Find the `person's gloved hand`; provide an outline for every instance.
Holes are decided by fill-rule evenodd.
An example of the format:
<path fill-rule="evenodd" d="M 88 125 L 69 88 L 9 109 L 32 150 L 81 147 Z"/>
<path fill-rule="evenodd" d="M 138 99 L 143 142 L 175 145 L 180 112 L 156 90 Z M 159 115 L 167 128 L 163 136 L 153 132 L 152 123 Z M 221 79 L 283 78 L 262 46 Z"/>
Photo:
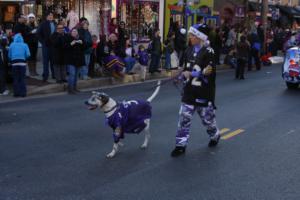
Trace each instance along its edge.
<path fill-rule="evenodd" d="M 198 77 L 200 76 L 201 72 L 199 71 L 193 70 L 191 73 L 191 75 L 193 78 Z"/>
<path fill-rule="evenodd" d="M 211 65 L 208 65 L 205 69 L 204 67 L 203 74 L 206 76 L 210 76 L 208 75 L 212 74 L 213 68 Z"/>

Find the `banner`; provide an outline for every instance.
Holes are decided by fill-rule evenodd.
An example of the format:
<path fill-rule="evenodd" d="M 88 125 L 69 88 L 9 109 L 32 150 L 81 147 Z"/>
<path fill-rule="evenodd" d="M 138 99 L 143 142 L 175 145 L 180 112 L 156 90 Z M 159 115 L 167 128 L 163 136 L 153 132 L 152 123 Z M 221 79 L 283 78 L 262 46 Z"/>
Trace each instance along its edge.
<path fill-rule="evenodd" d="M 236 6 L 235 9 L 235 16 L 237 17 L 241 17 L 239 18 L 245 17 L 245 7 L 243 6 Z"/>
<path fill-rule="evenodd" d="M 182 14 L 183 10 L 183 7 L 182 6 L 170 5 L 169 3 L 168 7 L 171 13 L 174 14 Z"/>

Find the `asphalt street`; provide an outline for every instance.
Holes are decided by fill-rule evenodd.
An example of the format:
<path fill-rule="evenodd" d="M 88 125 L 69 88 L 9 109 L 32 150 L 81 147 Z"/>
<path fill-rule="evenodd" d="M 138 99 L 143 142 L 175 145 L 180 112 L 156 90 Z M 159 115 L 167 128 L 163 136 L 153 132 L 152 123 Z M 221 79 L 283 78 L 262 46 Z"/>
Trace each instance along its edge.
<path fill-rule="evenodd" d="M 109 161 L 105 156 L 112 149 L 112 130 L 105 125 L 104 114 L 99 111 L 88 111 L 83 102 L 90 96 L 90 92 L 85 92 L 75 96 L 63 95 L 31 99 L 0 104 L 0 200 L 123 200 L 246 200 L 251 199 L 282 200 L 300 200 L 300 90 L 288 91 L 282 79 L 280 65 L 263 68 L 260 72 L 254 71 L 246 74 L 246 81 L 234 80 L 233 71 L 219 72 L 217 79 L 217 117 L 218 125 L 223 134 L 223 138 L 218 146 L 212 149 L 206 147 L 209 139 L 196 114 L 194 117 L 190 141 L 185 155 L 178 158 L 170 158 L 170 152 L 174 147 L 180 101 L 179 91 L 171 84 L 167 84 L 162 87 L 158 97 L 153 102 L 153 118 L 151 124 L 152 137 L 149 148 L 145 150 L 138 149 L 143 141 L 143 135 L 127 135 L 124 141 L 125 145 L 117 156 Z M 103 90 L 116 100 L 146 99 L 152 92 L 151 88 L 156 84 L 152 82 L 129 86 L 107 89 Z"/>

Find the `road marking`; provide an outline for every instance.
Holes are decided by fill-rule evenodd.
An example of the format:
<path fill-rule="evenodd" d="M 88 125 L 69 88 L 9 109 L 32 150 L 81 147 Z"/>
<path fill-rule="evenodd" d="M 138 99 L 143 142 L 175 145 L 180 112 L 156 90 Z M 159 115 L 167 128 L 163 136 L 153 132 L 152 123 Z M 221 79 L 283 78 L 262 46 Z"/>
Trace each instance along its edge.
<path fill-rule="evenodd" d="M 220 130 L 220 133 L 221 135 L 231 130 L 227 128 L 224 128 Z"/>
<path fill-rule="evenodd" d="M 225 135 L 221 137 L 221 139 L 226 140 L 239 134 L 244 132 L 244 130 L 243 129 L 239 129 L 237 130 L 232 132 Z"/>

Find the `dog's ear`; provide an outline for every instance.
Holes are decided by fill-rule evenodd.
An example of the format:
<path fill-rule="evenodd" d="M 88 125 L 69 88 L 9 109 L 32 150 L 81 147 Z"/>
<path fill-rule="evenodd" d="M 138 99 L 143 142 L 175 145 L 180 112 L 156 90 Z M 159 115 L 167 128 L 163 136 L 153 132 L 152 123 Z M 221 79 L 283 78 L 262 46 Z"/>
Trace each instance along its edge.
<path fill-rule="evenodd" d="M 92 91 L 93 96 L 94 95 L 98 94 L 98 92 L 94 91 Z"/>
<path fill-rule="evenodd" d="M 108 95 L 104 93 L 100 93 L 100 96 L 99 96 L 101 100 L 103 103 L 104 104 L 106 104 L 109 100 L 109 96 Z"/>

